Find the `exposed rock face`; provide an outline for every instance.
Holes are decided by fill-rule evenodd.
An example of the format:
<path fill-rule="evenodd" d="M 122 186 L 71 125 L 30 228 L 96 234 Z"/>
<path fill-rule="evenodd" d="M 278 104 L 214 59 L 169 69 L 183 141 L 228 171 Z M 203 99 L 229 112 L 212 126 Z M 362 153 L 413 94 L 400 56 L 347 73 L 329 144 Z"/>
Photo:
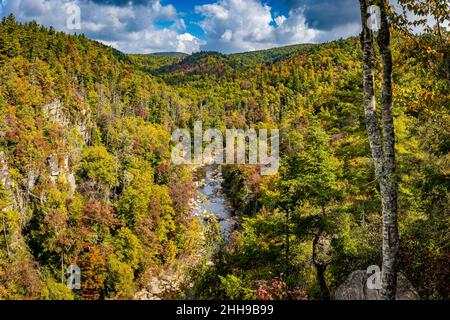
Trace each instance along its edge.
<path fill-rule="evenodd" d="M 169 274 L 164 274 L 157 277 L 152 277 L 147 286 L 140 291 L 135 294 L 134 299 L 137 300 L 151 300 L 172 299 L 178 297 L 182 289 L 183 285 L 183 281 L 182 275 L 175 273 L 171 274 L 171 272 L 169 269 Z"/>
<path fill-rule="evenodd" d="M 48 159 L 48 165 L 50 172 L 50 180 L 54 183 L 55 183 L 61 171 L 59 165 L 58 157 L 55 155 L 51 155 Z"/>
<path fill-rule="evenodd" d="M 62 126 L 66 127 L 73 126 L 77 127 L 81 137 L 86 144 L 89 137 L 89 129 L 90 109 L 83 109 L 80 114 L 77 118 L 71 121 L 67 115 L 67 113 L 64 109 L 64 107 L 59 100 L 56 100 L 51 103 L 44 106 L 43 109 L 43 113 L 47 116 L 50 121 L 55 122 Z"/>
<path fill-rule="evenodd" d="M 70 171 L 69 162 L 69 156 L 67 155 L 64 156 L 62 164 L 61 165 L 57 155 L 51 155 L 48 159 L 48 167 L 50 171 L 50 179 L 54 184 L 61 175 L 65 175 L 67 182 L 70 186 L 72 195 L 75 192 L 76 188 L 75 174 Z"/>
<path fill-rule="evenodd" d="M 75 174 L 73 173 L 69 173 L 67 177 L 69 185 L 70 185 L 71 193 L 74 194 L 76 189 L 76 185 Z"/>
<path fill-rule="evenodd" d="M 5 188 L 5 189 L 9 191 L 11 186 L 10 185 L 9 173 L 8 168 L 8 164 L 6 158 L 6 157 L 3 151 L 0 151 L 0 181 L 3 185 Z"/>
<path fill-rule="evenodd" d="M 63 111 L 63 107 L 60 101 L 59 100 L 55 100 L 55 101 L 51 103 L 44 106 L 43 109 L 44 114 L 48 115 L 49 120 L 57 123 L 63 126 L 66 126 L 70 124 L 69 119 L 65 116 Z"/>
<path fill-rule="evenodd" d="M 76 127 L 84 143 L 88 142 L 90 135 L 90 109 L 85 109 L 81 110 L 79 116 L 72 120 L 68 117 L 63 105 L 59 100 L 56 100 L 51 103 L 44 106 L 43 111 L 47 116 L 50 121 L 55 122 L 64 127 Z M 66 179 L 70 186 L 72 195 L 75 192 L 76 188 L 75 174 L 71 169 L 69 165 L 69 155 L 67 155 L 62 159 L 63 163 L 61 165 L 57 155 L 51 155 L 48 160 L 48 166 L 50 170 L 50 179 L 54 184 L 61 175 L 65 175 Z M 69 154 L 78 153 L 80 150 L 69 150 Z"/>
<path fill-rule="evenodd" d="M 24 216 L 24 212 L 26 197 L 21 190 L 15 186 L 14 182 L 10 178 L 7 158 L 4 152 L 0 150 L 0 181 L 5 189 L 7 191 L 8 191 L 13 202 L 13 208 L 18 211 Z"/>
<path fill-rule="evenodd" d="M 367 280 L 369 276 L 365 270 L 359 270 L 351 273 L 344 283 L 339 286 L 336 290 L 335 295 L 335 300 L 380 300 L 380 294 L 379 290 L 373 289 L 369 289 L 367 286 Z M 410 282 L 403 274 L 399 273 L 397 275 L 397 287 L 396 300 L 419 300 L 420 298 Z"/>
<path fill-rule="evenodd" d="M 33 170 L 29 170 L 27 177 L 27 187 L 28 191 L 32 190 L 34 187 L 36 183 L 38 176 L 38 172 Z"/>
<path fill-rule="evenodd" d="M 43 170 L 39 165 L 35 168 L 29 167 L 27 172 L 22 179 L 18 180 L 11 177 L 9 171 L 7 154 L 3 151 L 0 151 L 0 182 L 9 194 L 12 200 L 13 209 L 21 213 L 24 223 L 29 217 L 29 209 L 27 205 L 31 196 L 38 197 L 32 193 L 34 187 L 43 174 L 48 172 L 48 178 L 55 184 L 59 177 L 63 177 L 70 186 L 70 190 L 72 194 L 76 191 L 76 184 L 75 175 L 69 163 L 69 158 L 77 155 L 80 151 L 72 148 L 72 150 L 65 150 L 65 155 L 52 154 L 48 157 L 46 165 L 48 170 Z M 81 110 L 80 115 L 72 122 L 63 105 L 58 99 L 53 102 L 43 106 L 42 111 L 47 117 L 47 121 L 56 123 L 64 127 L 77 127 L 81 138 L 86 142 L 89 137 L 89 123 L 90 115 L 89 110 Z"/>

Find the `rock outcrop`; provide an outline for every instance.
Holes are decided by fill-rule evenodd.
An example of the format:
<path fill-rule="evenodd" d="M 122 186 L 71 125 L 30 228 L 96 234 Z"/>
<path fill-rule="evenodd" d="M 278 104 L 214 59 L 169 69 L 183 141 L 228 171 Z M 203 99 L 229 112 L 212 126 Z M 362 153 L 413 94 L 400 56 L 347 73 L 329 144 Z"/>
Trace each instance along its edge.
<path fill-rule="evenodd" d="M 8 166 L 7 160 L 5 155 L 3 151 L 0 151 L 0 181 L 6 190 L 10 191 L 11 188 L 10 181 Z"/>
<path fill-rule="evenodd" d="M 335 295 L 335 300 L 381 300 L 379 290 L 373 289 L 369 289 L 367 285 L 368 273 L 364 270 L 359 270 L 351 273 L 344 283 L 339 286 L 336 290 Z M 420 298 L 417 292 L 407 278 L 402 274 L 398 272 L 397 279 L 397 287 L 396 300 L 419 300 Z"/>
<path fill-rule="evenodd" d="M 8 161 L 6 154 L 2 151 L 0 151 L 0 181 L 5 189 L 10 195 L 10 197 L 13 202 L 13 209 L 19 211 L 24 217 L 25 213 L 26 196 L 23 191 L 18 188 L 11 179 L 9 172 Z M 29 178 L 27 183 L 31 183 Z"/>
<path fill-rule="evenodd" d="M 186 290 L 186 286 L 184 277 L 182 273 L 176 272 L 169 270 L 164 271 L 168 274 L 160 274 L 162 275 L 152 277 L 146 287 L 141 290 L 135 294 L 134 299 L 137 300 L 151 300 L 174 299 L 180 297 L 180 293 Z"/>
<path fill-rule="evenodd" d="M 84 109 L 80 111 L 78 117 L 69 117 L 68 113 L 63 105 L 59 100 L 56 100 L 51 103 L 44 105 L 42 111 L 47 116 L 49 121 L 57 123 L 64 127 L 68 127 L 75 126 L 78 130 L 81 137 L 86 144 L 89 140 L 90 128 L 89 122 L 90 122 L 90 109 Z"/>

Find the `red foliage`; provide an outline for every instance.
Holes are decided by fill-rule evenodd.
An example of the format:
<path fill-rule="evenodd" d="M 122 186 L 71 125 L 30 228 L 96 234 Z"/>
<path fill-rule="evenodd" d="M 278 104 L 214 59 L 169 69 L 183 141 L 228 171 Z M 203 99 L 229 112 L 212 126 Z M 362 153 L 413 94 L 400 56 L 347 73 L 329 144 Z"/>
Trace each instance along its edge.
<path fill-rule="evenodd" d="M 108 227 L 112 227 L 118 224 L 119 222 L 114 212 L 112 207 L 109 205 L 105 205 L 95 200 L 90 202 L 89 202 L 84 206 L 83 215 L 83 224 L 87 225 L 91 225 L 98 224 Z"/>
<path fill-rule="evenodd" d="M 107 269 L 105 256 L 107 252 L 102 252 L 105 250 L 100 250 L 101 248 L 96 247 L 92 247 L 86 252 L 81 255 L 79 263 L 81 269 L 82 283 L 82 294 L 84 299 L 95 300 L 99 299 L 102 293 L 103 288 L 107 273 Z"/>
<path fill-rule="evenodd" d="M 194 186 L 192 181 L 184 181 L 186 182 L 171 183 L 169 186 L 169 192 L 172 200 L 175 211 L 180 217 L 184 217 L 184 213 L 187 213 L 189 209 L 189 205 L 190 201 L 194 194 Z"/>
<path fill-rule="evenodd" d="M 307 300 L 308 298 L 306 293 L 302 289 L 298 288 L 289 289 L 285 282 L 278 278 L 268 280 L 262 280 L 256 281 L 257 288 L 256 292 L 256 296 L 258 300 Z"/>
<path fill-rule="evenodd" d="M 135 227 L 136 228 L 136 232 L 139 237 L 144 244 L 149 247 L 154 247 L 158 245 L 158 238 L 156 234 L 154 233 L 155 225 L 155 224 L 152 218 L 146 217 L 145 217 L 138 219 L 138 220 Z"/>

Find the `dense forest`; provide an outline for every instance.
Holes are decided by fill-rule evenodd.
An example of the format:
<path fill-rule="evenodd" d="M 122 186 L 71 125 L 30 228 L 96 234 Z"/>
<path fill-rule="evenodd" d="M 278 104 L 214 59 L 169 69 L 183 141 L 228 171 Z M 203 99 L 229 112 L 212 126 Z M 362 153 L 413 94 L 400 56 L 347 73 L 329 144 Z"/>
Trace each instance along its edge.
<path fill-rule="evenodd" d="M 128 55 L 79 35 L 68 35 L 32 22 L 20 24 L 12 15 L 2 20 L 0 27 L 0 299 L 133 299 L 158 275 L 176 271 L 183 275 L 177 287 L 161 293 L 159 298 L 228 299 L 330 299 L 351 272 L 382 263 L 382 231 L 381 197 L 364 118 L 363 55 L 360 38 L 343 39 L 323 44 L 298 45 L 253 52 L 227 55 L 215 52 L 201 52 L 188 55 L 173 53 L 153 55 Z M 392 27 L 393 87 L 393 110 L 398 187 L 398 228 L 399 235 L 398 270 L 410 281 L 422 299 L 450 299 L 450 112 L 450 39 L 447 31 L 430 29 L 420 35 L 408 34 L 406 24 L 399 16 L 397 24 Z M 223 165 L 223 188 L 238 223 L 227 240 L 221 237 L 216 220 L 205 221 L 190 214 L 196 187 L 193 167 L 171 164 L 171 134 L 175 128 L 191 128 L 200 118 L 205 128 L 280 129 L 281 167 L 277 175 L 263 176 L 255 165 Z M 81 290 L 71 290 L 66 285 L 66 267 L 75 264 L 81 268 Z M 383 88 L 382 56 L 374 55 L 375 89 Z M 376 101 L 384 100 L 377 92 Z"/>

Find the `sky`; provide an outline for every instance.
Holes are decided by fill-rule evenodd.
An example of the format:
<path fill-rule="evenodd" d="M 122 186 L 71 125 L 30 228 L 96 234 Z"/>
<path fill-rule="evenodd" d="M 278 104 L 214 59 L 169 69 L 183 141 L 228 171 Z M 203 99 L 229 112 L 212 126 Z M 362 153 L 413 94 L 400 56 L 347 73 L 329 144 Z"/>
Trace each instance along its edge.
<path fill-rule="evenodd" d="M 83 33 L 90 38 L 112 46 L 124 52 L 130 53 L 181 52 L 190 53 L 203 50 L 231 53 L 250 51 L 301 43 L 318 43 L 359 34 L 360 25 L 358 0 L 167 0 L 1 0 L 0 17 L 13 13 L 19 21 L 24 22 L 34 20 L 46 26 L 52 26 L 57 30 L 72 33 Z"/>

